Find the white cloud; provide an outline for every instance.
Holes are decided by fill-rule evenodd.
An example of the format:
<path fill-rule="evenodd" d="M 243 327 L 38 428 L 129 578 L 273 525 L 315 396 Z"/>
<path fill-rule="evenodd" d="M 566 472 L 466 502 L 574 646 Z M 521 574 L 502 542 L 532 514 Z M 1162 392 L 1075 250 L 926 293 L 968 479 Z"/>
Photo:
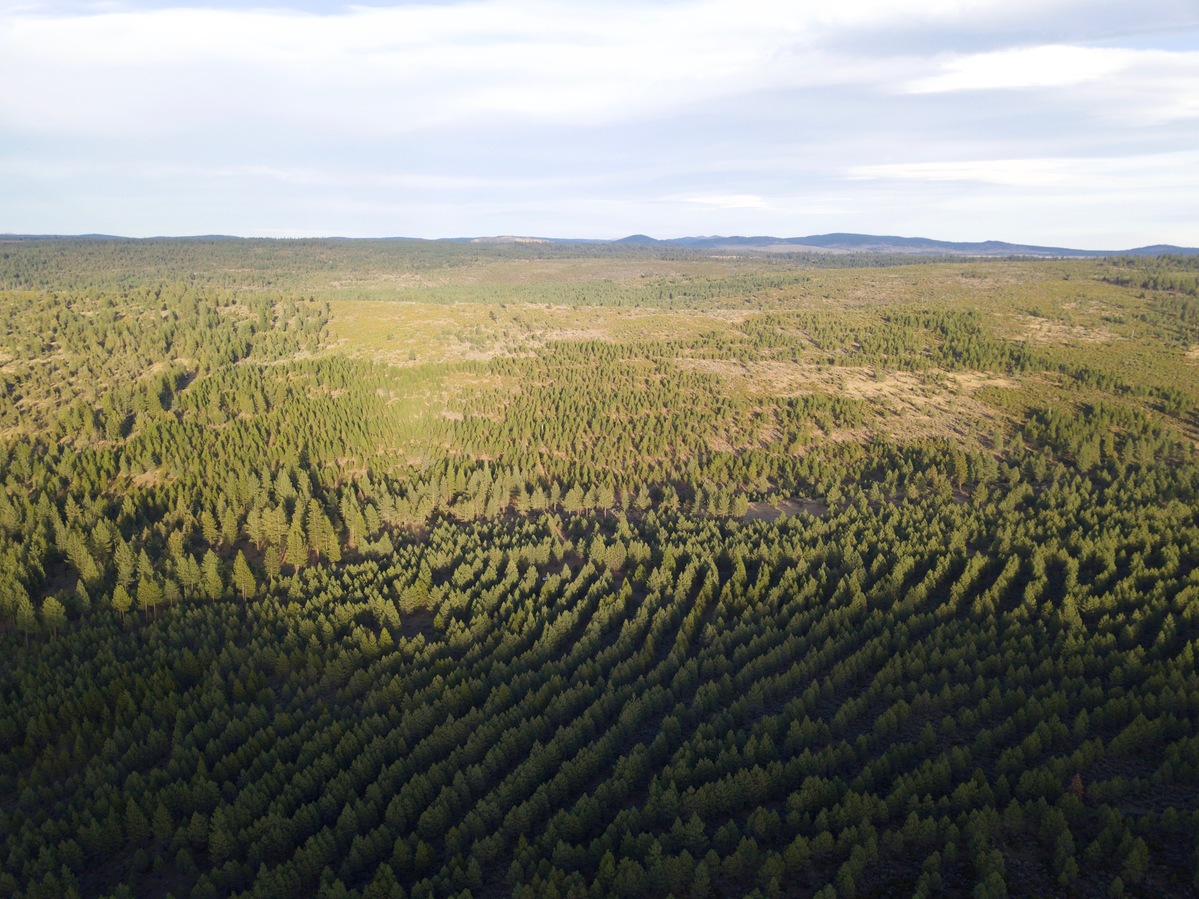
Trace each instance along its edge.
<path fill-rule="evenodd" d="M 900 92 L 924 94 L 988 90 L 1007 90 L 1082 87 L 1078 99 L 1095 107 L 1098 113 L 1121 117 L 1137 123 L 1166 121 L 1199 116 L 1199 51 L 1173 51 L 1055 45 L 1023 47 L 957 57 L 942 63 L 936 73 L 915 78 L 899 85 Z"/>
<path fill-rule="evenodd" d="M 389 135 L 515 119 L 591 126 L 644 119 L 752 93 L 837 85 L 888 86 L 915 93 L 1076 85 L 1130 72 L 1166 91 L 1158 118 L 1194 114 L 1199 55 L 1053 45 L 955 57 L 933 68 L 911 54 L 856 54 L 829 42 L 860 29 L 936 24 L 957 27 L 1030 13 L 1029 6 L 988 0 L 943 0 L 910 5 L 878 0 L 781 5 L 771 0 L 691 0 L 685 3 L 596 5 L 529 0 L 475 0 L 459 4 L 352 7 L 330 16 L 265 9 L 174 8 L 65 14 L 14 11 L 0 17 L 0 80 L 21 89 L 0 92 L 0 125 L 36 133 L 201 133 L 220 126 L 340 129 L 349 135 Z"/>
<path fill-rule="evenodd" d="M 752 194 L 710 194 L 706 195 L 669 198 L 673 201 L 680 201 L 686 203 L 716 207 L 722 209 L 767 209 L 771 205 L 763 197 Z"/>
<path fill-rule="evenodd" d="M 734 11 L 723 3 L 696 3 L 683 10 L 648 6 L 605 11 L 521 0 L 452 5 L 354 9 L 340 15 L 318 16 L 259 10 L 176 9 L 77 16 L 11 16 L 0 27 L 0 72 L 8 83 L 23 83 L 23 91 L 5 92 L 0 108 L 10 120 L 79 130 L 136 125 L 151 129 L 189 117 L 210 122 L 246 114 L 293 121 L 312 114 L 358 127 L 374 118 L 367 131 L 401 131 L 495 114 L 572 121 L 626 118 L 688 100 L 728 94 L 790 77 L 791 60 L 781 56 L 803 28 L 794 17 L 768 15 L 768 4 L 752 0 Z"/>
<path fill-rule="evenodd" d="M 468 121 L 477 116 L 516 116 L 580 123 L 621 121 L 753 91 L 830 84 L 889 82 L 911 63 L 822 50 L 825 40 L 855 27 L 938 22 L 957 23 L 967 16 L 1012 14 L 1011 5 L 991 0 L 936 0 L 902 5 L 884 0 L 846 0 L 833 4 L 779 4 L 770 0 L 698 0 L 667 4 L 567 4 L 538 0 L 476 0 L 459 4 L 352 7 L 330 16 L 265 9 L 174 8 L 65 14 L 15 11 L 0 18 L 0 78 L 23 89 L 0 94 L 0 120 L 25 127 L 69 131 L 171 130 L 245 118 L 293 122 L 313 119 L 365 133 L 395 133 Z"/>
<path fill-rule="evenodd" d="M 1076 191 L 1098 189 L 1110 190 L 1121 185 L 1136 189 L 1155 187 L 1199 188 L 1199 151 L 1114 158 L 1046 158 L 916 162 L 857 165 L 848 168 L 844 174 L 851 180 L 881 180 L 919 182 L 969 182 L 1014 187 L 1045 188 Z"/>
<path fill-rule="evenodd" d="M 817 230 L 882 230 L 903 233 L 942 211 L 949 231 L 1008 192 L 1024 198 L 1030 222 L 1053 218 L 1034 198 L 1051 195 L 1059 209 L 1074 209 L 1070 192 L 1090 192 L 1176 227 L 1180 202 L 1196 194 L 1192 148 L 1199 146 L 1199 52 L 1178 50 L 1197 16 L 1189 0 L 1143 0 L 1134 13 L 1117 0 L 846 0 L 825 4 L 748 0 L 674 0 L 670 3 L 496 0 L 338 8 L 327 15 L 265 8 L 168 7 L 169 0 L 60 3 L 0 0 L 0 230 L 34 230 L 30 210 L 46 231 L 98 230 L 140 233 L 307 229 L 309 233 L 377 234 L 580 233 L 810 233 Z M 1171 39 L 1130 35 L 1126 47 L 1085 45 L 1080 36 L 1106 33 L 1113 45 L 1143 21 Z"/>
<path fill-rule="evenodd" d="M 1034 87 L 1060 87 L 1109 77 L 1130 68 L 1138 55 L 1135 51 L 1062 45 L 1010 49 L 962 57 L 946 62 L 938 74 L 913 80 L 904 86 L 906 90 L 916 93 L 967 90 L 987 90 Z"/>

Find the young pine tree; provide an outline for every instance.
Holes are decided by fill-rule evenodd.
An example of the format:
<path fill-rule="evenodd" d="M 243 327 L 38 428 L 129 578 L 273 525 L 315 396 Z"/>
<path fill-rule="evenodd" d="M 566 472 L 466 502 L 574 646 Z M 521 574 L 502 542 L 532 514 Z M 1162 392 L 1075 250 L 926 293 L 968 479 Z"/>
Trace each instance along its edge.
<path fill-rule="evenodd" d="M 125 614 L 132 605 L 132 598 L 128 592 L 124 585 L 118 584 L 114 589 L 111 600 L 113 606 L 120 614 L 123 620 Z"/>
<path fill-rule="evenodd" d="M 204 595 L 213 600 L 219 599 L 224 590 L 224 585 L 220 570 L 219 560 L 211 550 L 207 550 L 202 563 L 202 579 Z"/>
<path fill-rule="evenodd" d="M 236 557 L 233 570 L 233 584 L 241 593 L 244 603 L 249 596 L 256 594 L 257 589 L 257 583 L 243 552 L 239 550 Z"/>
<path fill-rule="evenodd" d="M 66 611 L 62 603 L 56 598 L 52 596 L 46 598 L 42 605 L 42 616 L 44 624 L 50 631 L 53 637 L 57 637 L 58 630 L 66 622 Z"/>

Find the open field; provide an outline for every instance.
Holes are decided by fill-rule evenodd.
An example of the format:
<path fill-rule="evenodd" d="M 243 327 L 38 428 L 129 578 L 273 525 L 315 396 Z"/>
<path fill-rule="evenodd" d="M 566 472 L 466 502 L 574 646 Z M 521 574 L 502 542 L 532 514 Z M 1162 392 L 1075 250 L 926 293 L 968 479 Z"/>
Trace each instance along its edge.
<path fill-rule="evenodd" d="M 470 289 L 454 302 L 422 302 L 423 287 L 400 289 L 388 300 L 330 300 L 330 351 L 401 366 L 531 358 L 549 346 L 605 342 L 668 355 L 683 370 L 710 374 L 730 396 L 763 398 L 832 393 L 866 401 L 879 431 L 890 436 L 947 436 L 970 443 L 1005 414 L 974 395 L 979 386 L 1019 391 L 1026 382 L 1035 395 L 1071 405 L 1080 401 L 1078 379 L 1061 381 L 1057 370 L 1084 370 L 1128 382 L 1129 404 L 1153 417 L 1157 405 L 1144 397 L 1163 391 L 1199 395 L 1199 372 L 1184 363 L 1194 358 L 1193 348 L 1175 347 L 1171 330 L 1146 319 L 1154 298 L 1143 290 L 1106 283 L 1103 262 L 951 262 L 876 269 L 826 269 L 788 276 L 753 259 L 735 261 L 741 276 L 788 278 L 798 283 L 696 299 L 681 309 L 612 305 L 605 287 L 589 292 L 593 284 L 631 283 L 668 273 L 677 283 L 730 275 L 727 261 L 663 262 L 655 260 L 553 260 L 534 262 L 517 259 L 458 269 L 447 283 Z M 1016 346 L 1031 359 L 1027 371 L 1013 371 L 1008 356 L 998 355 L 976 369 L 937 365 L 929 351 L 945 339 L 920 326 L 895 327 L 894 319 L 936 313 L 952 316 L 968 310 L 979 341 Z M 488 293 L 523 283 L 568 290 L 570 302 L 494 301 Z M 1194 422 L 1186 417 L 1157 416 L 1160 423 L 1193 441 L 1199 437 Z M 901 340 L 905 353 L 887 353 L 887 341 Z M 463 395 L 461 415 L 472 399 Z"/>

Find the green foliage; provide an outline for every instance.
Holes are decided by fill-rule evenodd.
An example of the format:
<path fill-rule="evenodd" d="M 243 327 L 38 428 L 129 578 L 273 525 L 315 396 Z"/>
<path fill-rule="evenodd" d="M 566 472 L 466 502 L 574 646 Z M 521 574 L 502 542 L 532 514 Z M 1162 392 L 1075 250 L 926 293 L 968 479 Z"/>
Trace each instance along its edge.
<path fill-rule="evenodd" d="M 306 241 L 10 241 L 0 254 L 0 653 L 0 893 L 7 895 L 676 895 L 1168 895 L 1194 888 L 1199 702 L 1199 464 L 1194 451 L 1197 379 L 1188 362 L 1194 318 L 1184 262 L 944 263 L 862 270 L 797 257 L 721 260 L 676 251 Z M 386 364 L 335 341 L 335 299 L 394 275 L 449 318 L 482 303 L 475 358 Z M 546 323 L 568 304 L 593 330 L 554 332 Z M 1128 366 L 1088 342 L 1097 332 L 1120 341 Z"/>

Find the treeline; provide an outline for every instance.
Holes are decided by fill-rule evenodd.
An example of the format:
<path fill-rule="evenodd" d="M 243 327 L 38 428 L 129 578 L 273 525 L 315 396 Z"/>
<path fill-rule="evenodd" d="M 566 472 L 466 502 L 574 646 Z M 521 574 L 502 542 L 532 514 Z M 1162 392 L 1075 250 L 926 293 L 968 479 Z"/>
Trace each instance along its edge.
<path fill-rule="evenodd" d="M 1148 260 L 1135 257 L 1112 257 L 1107 262 L 1113 267 L 1123 269 L 1142 269 L 1138 274 L 1108 276 L 1112 282 L 1124 285 L 1136 285 L 1143 289 L 1183 294 L 1192 297 L 1199 297 L 1199 256 L 1164 254 Z M 1194 319 L 1194 313 L 1187 317 L 1189 321 Z"/>
<path fill-rule="evenodd" d="M 0 237 L 0 290 L 120 292 L 180 284 L 209 291 L 241 291 L 323 295 L 416 298 L 423 302 L 542 302 L 594 305 L 644 305 L 677 308 L 716 299 L 732 299 L 807 283 L 806 270 L 922 266 L 944 261 L 944 257 L 918 257 L 904 254 L 746 253 L 731 258 L 727 252 L 631 244 L 562 244 L 546 242 L 493 243 L 446 240 L 263 239 L 220 237 L 143 239 Z M 510 279 L 503 274 L 526 262 L 588 262 L 592 267 L 584 279 Z M 629 278 L 628 265 L 675 263 L 684 271 L 672 277 Z M 462 275 L 474 271 L 484 272 L 484 278 Z M 611 276 L 605 275 L 603 263 L 611 263 Z"/>

